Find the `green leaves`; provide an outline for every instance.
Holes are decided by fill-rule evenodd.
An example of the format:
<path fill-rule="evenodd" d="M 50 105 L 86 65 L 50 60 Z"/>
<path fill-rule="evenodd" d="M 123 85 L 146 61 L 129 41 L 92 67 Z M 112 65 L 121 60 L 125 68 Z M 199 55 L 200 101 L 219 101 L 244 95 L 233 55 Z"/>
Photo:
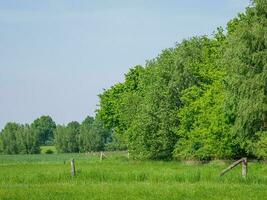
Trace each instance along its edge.
<path fill-rule="evenodd" d="M 228 33 L 224 34 L 223 28 L 218 28 L 213 38 L 203 37 L 195 37 L 184 41 L 172 48 L 162 51 L 160 55 L 154 59 L 147 62 L 144 68 L 139 66 L 131 70 L 125 76 L 125 82 L 117 84 L 100 95 L 100 105 L 97 116 L 103 120 L 104 124 L 122 136 L 133 156 L 137 158 L 166 159 L 171 157 L 207 160 L 217 158 L 230 158 L 242 156 L 257 156 L 250 144 L 254 141 L 259 142 L 259 146 L 263 146 L 265 139 L 256 136 L 256 132 L 266 130 L 267 118 L 266 94 L 267 88 L 267 53 L 266 49 L 267 41 L 266 1 L 260 0 L 255 0 L 253 6 L 247 9 L 245 13 L 239 15 L 228 23 Z"/>
<path fill-rule="evenodd" d="M 237 137 L 243 155 L 255 156 L 250 144 L 258 141 L 258 138 L 255 132 L 267 130 L 264 124 L 266 120 L 267 110 L 266 92 L 267 68 L 267 53 L 266 49 L 267 45 L 267 20 L 266 16 L 267 10 L 267 2 L 259 0 L 254 2 L 254 7 L 248 8 L 246 13 L 239 18 L 235 24 L 235 29 L 228 34 L 226 50 L 222 62 L 227 70 L 227 87 L 232 99 L 231 105 L 235 114 L 233 122 L 232 131 Z"/>
<path fill-rule="evenodd" d="M 104 128 L 103 123 L 100 121 L 88 116 L 81 124 L 75 121 L 68 123 L 67 126 L 63 125 L 58 125 L 55 134 L 55 143 L 56 147 L 59 152 L 81 152 L 100 151 L 104 150 L 106 144 L 110 142 L 111 138 L 111 133 L 110 129 Z"/>
<path fill-rule="evenodd" d="M 15 123 L 7 123 L 3 130 L 1 131 L 0 138 L 0 149 L 2 153 L 7 154 L 28 154 L 39 153 L 40 151 L 40 146 L 39 144 L 37 132 L 34 130 L 28 125 L 22 125 Z"/>
<path fill-rule="evenodd" d="M 56 125 L 52 118 L 49 116 L 41 116 L 41 117 L 37 119 L 31 124 L 31 128 L 35 130 L 38 136 L 38 140 L 40 144 L 41 145 L 45 145 L 49 144 L 51 145 L 53 143 L 54 135 L 53 133 L 56 127 Z"/>

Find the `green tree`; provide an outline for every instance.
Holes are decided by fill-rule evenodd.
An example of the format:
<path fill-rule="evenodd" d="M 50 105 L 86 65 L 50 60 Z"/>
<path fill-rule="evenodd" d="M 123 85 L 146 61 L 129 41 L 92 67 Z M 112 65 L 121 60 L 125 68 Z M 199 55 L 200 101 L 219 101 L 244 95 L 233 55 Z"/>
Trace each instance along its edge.
<path fill-rule="evenodd" d="M 235 142 L 239 148 L 236 150 L 237 156 L 256 156 L 254 145 L 262 138 L 266 137 L 259 134 L 266 134 L 267 108 L 267 53 L 266 49 L 267 45 L 267 2 L 264 0 L 255 0 L 253 6 L 249 8 L 247 8 L 246 13 L 240 15 L 228 24 L 229 35 L 227 38 L 227 46 L 222 60 L 227 69 L 227 88 L 229 92 L 228 100 L 228 107 L 231 108 L 233 115 L 232 126 L 232 132 L 236 138 Z"/>
<path fill-rule="evenodd" d="M 38 140 L 37 133 L 28 125 L 22 125 L 15 123 L 7 123 L 3 130 L 1 132 L 0 136 L 1 152 L 5 154 L 30 154 L 39 153 L 40 151 L 40 146 L 38 142 Z"/>
<path fill-rule="evenodd" d="M 34 129 L 35 130 L 37 134 L 39 139 L 38 139 L 40 144 L 43 145 L 51 144 L 53 143 L 54 135 L 54 131 L 56 127 L 56 125 L 52 118 L 49 116 L 41 116 L 41 117 L 35 120 L 34 121 L 31 125 L 32 129 Z"/>
<path fill-rule="evenodd" d="M 55 132 L 55 143 L 54 141 L 55 145 L 55 146 L 58 152 L 69 152 L 68 149 L 68 137 L 66 133 L 66 126 L 62 125 L 57 125 Z"/>
<path fill-rule="evenodd" d="M 226 101 L 226 92 L 223 84 L 226 73 L 225 68 L 221 67 L 219 60 L 222 56 L 222 52 L 224 51 L 225 36 L 222 29 L 220 27 L 212 39 L 205 37 L 200 38 L 199 40 L 202 44 L 201 53 L 201 58 L 198 62 L 194 63 L 195 67 L 190 67 L 195 78 L 195 82 L 192 86 L 187 88 L 182 91 L 181 96 L 182 107 L 178 110 L 178 116 L 180 123 L 178 128 L 177 126 L 177 133 L 179 137 L 174 153 L 174 157 L 178 158 L 195 159 L 208 160 L 214 158 L 228 158 L 232 156 L 232 150 L 231 135 L 229 132 L 230 127 L 228 124 L 227 116 L 225 110 L 224 102 Z"/>
<path fill-rule="evenodd" d="M 119 83 L 106 90 L 101 94 L 99 95 L 100 101 L 99 110 L 98 108 L 97 113 L 96 120 L 104 124 L 105 128 L 106 128 L 113 132 L 112 143 L 107 147 L 112 149 L 116 148 L 121 149 L 125 149 L 127 145 L 126 146 L 128 137 L 125 132 L 128 128 L 137 111 L 138 104 L 138 99 L 140 99 L 138 96 L 139 86 L 140 80 L 144 71 L 143 67 L 138 65 L 131 69 L 125 76 L 125 83 Z"/>
<path fill-rule="evenodd" d="M 100 137 L 92 132 L 93 126 L 95 120 L 93 117 L 89 117 L 89 116 L 85 118 L 85 120 L 81 123 L 80 136 L 80 151 L 82 152 L 95 151 L 98 149 L 97 147 L 100 140 Z"/>
<path fill-rule="evenodd" d="M 67 126 L 62 125 L 58 125 L 55 132 L 55 145 L 58 151 L 61 152 L 69 153 L 74 152 L 79 152 L 80 131 L 80 124 L 76 121 L 74 121 L 69 123 L 68 122 Z"/>
<path fill-rule="evenodd" d="M 82 122 L 80 132 L 80 151 L 82 152 L 95 151 L 99 151 L 104 150 L 104 146 L 110 141 L 111 133 L 111 131 L 103 126 L 103 123 L 98 120 L 93 118 L 94 117 L 86 117 L 86 119 Z"/>
<path fill-rule="evenodd" d="M 19 153 L 17 142 L 16 134 L 21 130 L 21 128 L 19 124 L 15 123 L 7 123 L 4 128 L 1 132 L 1 148 L 3 153 L 6 154 L 15 154 Z"/>
<path fill-rule="evenodd" d="M 19 132 L 17 132 L 16 136 L 16 140 L 18 149 L 18 153 L 23 154 L 33 154 L 40 153 L 40 145 L 38 140 L 38 136 L 36 130 L 32 129 L 28 124 L 24 125 L 21 125 L 21 128 Z"/>

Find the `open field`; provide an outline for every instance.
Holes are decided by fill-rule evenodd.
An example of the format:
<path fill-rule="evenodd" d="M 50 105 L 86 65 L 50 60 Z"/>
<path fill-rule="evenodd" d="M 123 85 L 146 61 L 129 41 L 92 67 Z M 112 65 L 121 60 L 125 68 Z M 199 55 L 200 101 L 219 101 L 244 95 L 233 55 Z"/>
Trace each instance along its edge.
<path fill-rule="evenodd" d="M 267 195 L 267 163 L 249 163 L 248 179 L 243 179 L 240 174 L 242 170 L 238 167 L 228 174 L 223 177 L 218 176 L 221 170 L 225 168 L 230 163 L 225 163 L 221 161 L 214 161 L 208 164 L 189 164 L 179 162 L 147 161 L 136 161 L 128 160 L 125 153 L 117 153 L 113 154 L 108 154 L 108 158 L 100 162 L 97 155 L 74 154 L 8 155 L 0 155 L 0 199 L 130 199 L 134 200 L 139 199 L 243 199 L 265 199 Z M 74 158 L 76 162 L 77 176 L 73 178 L 70 175 L 70 158 Z"/>

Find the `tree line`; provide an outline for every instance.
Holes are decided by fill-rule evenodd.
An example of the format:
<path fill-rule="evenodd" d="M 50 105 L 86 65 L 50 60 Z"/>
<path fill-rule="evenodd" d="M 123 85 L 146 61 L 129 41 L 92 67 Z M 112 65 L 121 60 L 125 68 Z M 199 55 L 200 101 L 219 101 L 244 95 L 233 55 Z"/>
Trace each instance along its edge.
<path fill-rule="evenodd" d="M 116 141 L 112 141 L 112 134 L 111 130 L 104 128 L 103 124 L 98 120 L 92 117 L 87 116 L 81 124 L 75 121 L 71 122 L 66 125 L 57 125 L 50 116 L 42 116 L 35 120 L 30 124 L 21 124 L 10 122 L 6 124 L 6 125 L 0 133 L 0 153 L 7 154 L 29 154 L 40 153 L 40 147 L 44 145 L 54 145 L 58 152 L 82 152 L 95 151 L 110 150 L 125 149 L 125 147 L 120 146 L 116 145 Z"/>
<path fill-rule="evenodd" d="M 228 22 L 226 29 L 218 28 L 211 37 L 205 36 L 195 37 L 185 40 L 171 48 L 163 50 L 157 57 L 149 61 L 143 66 L 136 66 L 130 69 L 126 75 L 124 82 L 116 84 L 99 95 L 100 102 L 95 118 L 87 117 L 82 123 L 72 122 L 66 125 L 56 125 L 49 116 L 44 116 L 36 120 L 30 125 L 21 125 L 14 123 L 8 123 L 0 133 L 0 151 L 7 154 L 18 153 L 39 153 L 40 145 L 54 144 L 59 152 L 80 152 L 106 150 L 128 149 L 132 157 L 140 159 L 196 159 L 203 160 L 236 158 L 246 156 L 253 158 L 267 158 L 267 17 L 267 0 L 253 0 L 251 6 L 243 13 Z"/>
<path fill-rule="evenodd" d="M 251 6 L 228 23 L 226 29 L 218 28 L 211 37 L 205 36 L 191 38 L 183 41 L 172 48 L 163 50 L 157 57 L 147 62 L 145 66 L 134 66 L 125 76 L 125 81 L 114 85 L 100 94 L 100 105 L 97 111 L 97 118 L 101 119 L 105 126 L 114 131 L 114 137 L 121 143 L 126 145 L 134 157 L 144 159 L 197 159 L 202 160 L 235 158 L 243 156 L 254 158 L 267 158 L 267 152 L 267 23 L 267 0 L 254 0 Z"/>

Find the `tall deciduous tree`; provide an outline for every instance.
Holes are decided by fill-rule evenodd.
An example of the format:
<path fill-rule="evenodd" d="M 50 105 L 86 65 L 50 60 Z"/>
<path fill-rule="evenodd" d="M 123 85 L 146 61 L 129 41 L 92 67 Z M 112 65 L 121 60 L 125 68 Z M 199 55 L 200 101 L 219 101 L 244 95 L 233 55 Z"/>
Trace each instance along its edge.
<path fill-rule="evenodd" d="M 15 123 L 7 123 L 3 130 L 1 131 L 0 138 L 0 148 L 2 153 L 7 154 L 28 154 L 39 153 L 40 151 L 40 146 L 38 140 L 37 133 L 32 129 L 31 129 L 29 125 L 22 125 Z"/>
<path fill-rule="evenodd" d="M 64 152 L 68 153 L 73 152 L 79 152 L 79 145 L 80 129 L 80 125 L 78 122 L 74 121 L 67 124 L 69 125 L 66 126 L 62 125 L 58 125 L 55 132 L 55 145 L 58 151 L 60 152 Z"/>
<path fill-rule="evenodd" d="M 255 156 L 255 144 L 260 140 L 266 140 L 267 135 L 266 131 L 267 111 L 267 47 L 267 1 L 263 0 L 255 0 L 253 6 L 249 8 L 247 8 L 246 13 L 240 15 L 228 24 L 229 35 L 227 39 L 227 47 L 224 56 L 223 62 L 228 71 L 228 75 L 227 84 L 229 92 L 229 97 L 230 101 L 228 106 L 232 108 L 233 118 L 233 126 L 232 131 L 236 138 L 236 142 L 240 147 L 238 152 L 239 156 L 246 155 Z"/>
<path fill-rule="evenodd" d="M 49 116 L 41 116 L 41 117 L 35 120 L 34 121 L 31 125 L 32 129 L 34 129 L 35 130 L 37 134 L 39 139 L 38 139 L 40 144 L 42 145 L 51 144 L 53 143 L 54 135 L 54 131 L 56 127 L 56 125 L 52 118 Z"/>
<path fill-rule="evenodd" d="M 3 130 L 1 132 L 1 144 L 2 148 L 1 148 L 3 153 L 6 154 L 15 154 L 19 153 L 17 142 L 16 134 L 20 131 L 21 128 L 19 124 L 15 123 L 7 123 Z"/>

